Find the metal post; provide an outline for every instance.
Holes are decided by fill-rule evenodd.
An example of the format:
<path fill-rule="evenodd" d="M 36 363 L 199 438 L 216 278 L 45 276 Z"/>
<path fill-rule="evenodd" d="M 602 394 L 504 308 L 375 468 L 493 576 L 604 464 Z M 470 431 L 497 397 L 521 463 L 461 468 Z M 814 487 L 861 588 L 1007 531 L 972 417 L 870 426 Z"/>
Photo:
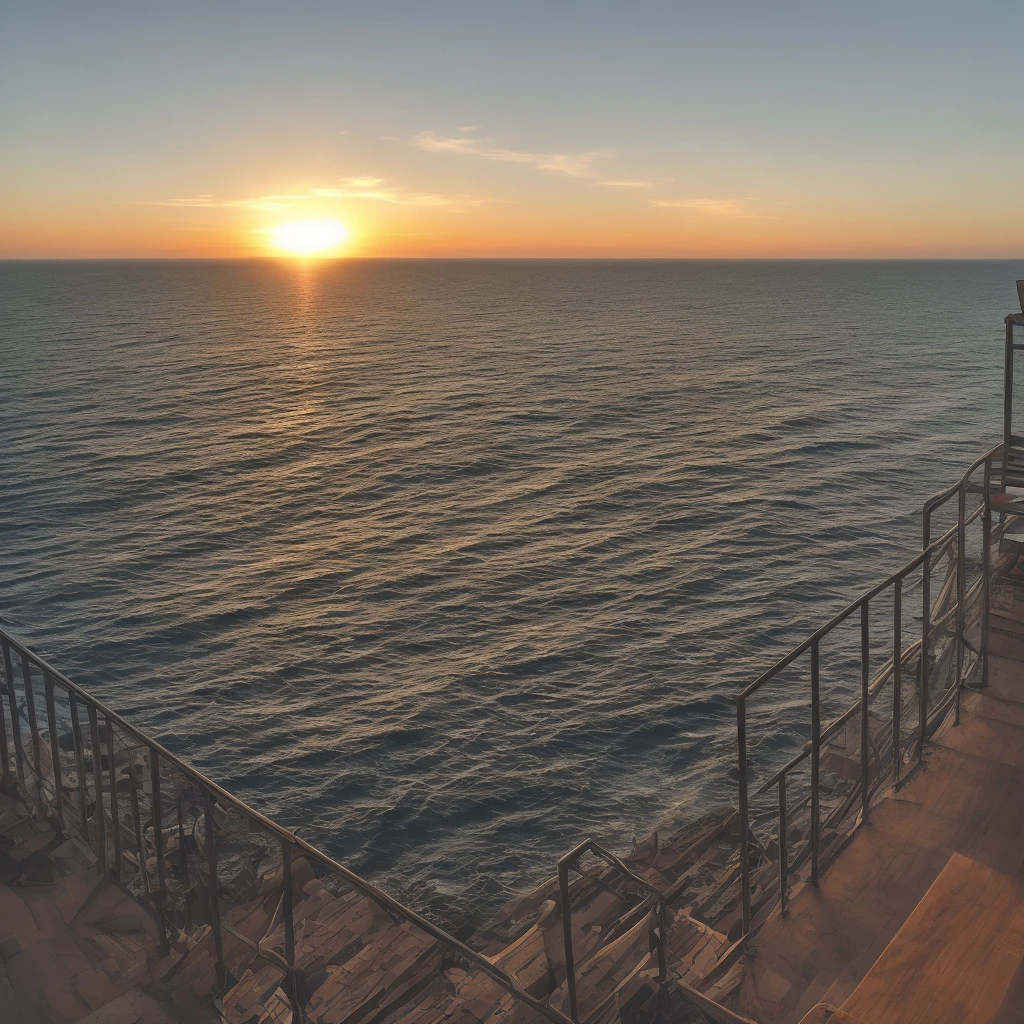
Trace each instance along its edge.
<path fill-rule="evenodd" d="M 160 932 L 160 946 L 162 954 L 166 954 L 169 948 L 166 931 L 166 866 L 164 860 L 159 763 L 159 755 L 155 748 L 149 747 L 155 856 L 157 864 L 157 876 L 158 882 L 155 901 Z"/>
<path fill-rule="evenodd" d="M 737 700 L 737 729 L 738 751 L 740 847 L 742 908 L 742 934 L 746 936 L 750 932 L 751 914 L 751 892 L 749 862 L 749 822 L 745 700 L 741 695 Z"/>
<path fill-rule="evenodd" d="M 787 911 L 788 897 L 788 832 L 786 782 L 786 776 L 784 772 L 779 778 L 779 858 L 781 911 L 784 915 Z"/>
<path fill-rule="evenodd" d="M 44 670 L 43 674 L 44 684 L 44 698 L 46 710 L 54 784 L 55 816 L 62 832 L 66 831 L 65 827 L 63 807 L 63 783 L 61 767 L 58 732 L 55 705 L 53 681 L 49 672 Z"/>
<path fill-rule="evenodd" d="M 984 507 L 982 523 L 983 532 L 982 573 L 981 655 L 981 673 L 980 688 L 988 687 L 989 668 L 989 635 L 991 556 L 991 539 L 992 519 L 990 498 L 992 461 L 990 457 L 985 461 L 984 478 Z"/>
<path fill-rule="evenodd" d="M 219 886 L 217 864 L 217 848 L 214 817 L 212 811 L 212 798 L 204 788 L 203 792 L 204 810 L 205 852 L 210 878 L 210 915 L 215 947 L 218 981 L 218 987 L 224 987 L 227 975 L 224 959 L 222 934 L 219 903 Z"/>
<path fill-rule="evenodd" d="M 816 639 L 811 643 L 811 693 L 812 729 L 811 740 L 812 744 L 811 759 L 811 876 L 812 884 L 817 886 L 819 879 L 820 817 L 819 771 L 821 741 L 819 679 L 819 645 Z"/>
<path fill-rule="evenodd" d="M 7 689 L 13 739 L 15 751 L 17 776 L 24 790 L 25 785 L 24 766 L 25 757 L 20 729 L 20 722 L 14 684 L 13 668 L 9 643 L 6 638 L 0 637 L 0 645 L 2 649 Z"/>
<path fill-rule="evenodd" d="M 128 763 L 131 782 L 130 799 L 133 827 L 138 858 L 140 875 L 146 896 L 151 898 L 151 889 L 148 871 L 146 850 L 142 830 L 137 787 L 141 780 L 141 771 L 139 780 L 136 779 L 134 749 L 130 749 Z"/>
<path fill-rule="evenodd" d="M 561 901 L 567 992 L 569 1007 L 569 1015 L 574 1024 L 579 1024 L 575 969 L 573 947 L 570 897 L 568 880 L 569 864 L 560 862 L 558 866 L 558 879 Z"/>
<path fill-rule="evenodd" d="M 21 658 L 21 664 L 27 712 L 32 742 L 32 755 L 33 769 L 36 777 L 37 799 L 42 776 L 41 769 L 40 738 L 33 695 L 30 663 L 26 654 L 22 653 Z"/>
<path fill-rule="evenodd" d="M 869 602 L 865 599 L 861 605 L 861 720 L 860 753 L 862 818 L 863 824 L 868 822 L 870 797 L 868 752 L 869 748 L 869 678 L 870 674 L 869 625 Z"/>
<path fill-rule="evenodd" d="M 930 589 L 931 561 L 931 552 L 927 550 L 930 545 L 930 514 L 926 511 L 924 518 L 924 528 L 923 545 L 925 553 L 922 569 L 922 636 L 919 677 L 919 756 L 923 759 L 924 746 L 927 733 L 929 678 L 930 661 L 929 654 L 931 608 Z"/>
<path fill-rule="evenodd" d="M 72 730 L 78 786 L 78 800 L 79 822 L 84 841 L 89 844 L 89 833 L 85 776 L 84 748 L 77 702 L 74 692 L 69 692 L 69 700 L 72 723 Z"/>
<path fill-rule="evenodd" d="M 121 841 L 121 825 L 117 792 L 117 784 L 113 724 L 110 718 L 105 717 L 105 724 L 107 735 L 108 769 L 109 788 L 111 804 L 111 828 L 113 844 L 113 876 L 116 880 L 120 881 L 122 856 Z"/>
<path fill-rule="evenodd" d="M 961 483 L 958 493 L 957 558 L 956 567 L 957 610 L 955 619 L 956 627 L 956 681 L 954 725 L 958 726 L 960 719 L 961 691 L 963 664 L 963 634 L 965 626 L 965 517 L 966 491 L 965 484 Z"/>
<path fill-rule="evenodd" d="M 1001 490 L 1005 491 L 1007 483 L 1008 464 L 1012 447 L 1012 409 L 1014 347 L 1013 321 L 1012 315 L 1005 318 L 1004 388 L 1003 429 L 1003 443 L 1001 481 Z"/>
<path fill-rule="evenodd" d="M 100 873 L 105 873 L 107 868 L 106 857 L 106 844 L 101 764 L 102 754 L 100 746 L 97 714 L 95 706 L 90 703 L 88 707 L 94 778 L 95 805 L 96 809 L 95 817 L 97 830 L 97 853 L 98 859 L 97 868 Z"/>
<path fill-rule="evenodd" d="M 902 662 L 902 579 L 897 579 L 894 584 L 893 639 L 893 715 L 892 719 L 893 769 L 894 788 L 898 789 L 900 785 L 900 768 L 902 748 L 902 680 L 901 676 Z"/>
<path fill-rule="evenodd" d="M 3 701 L 0 699 L 0 759 L 2 759 L 2 765 L 0 765 L 0 787 L 6 789 L 10 784 L 10 754 L 7 737 L 6 726 L 6 714 L 4 710 Z"/>
<path fill-rule="evenodd" d="M 282 900 L 282 914 L 284 927 L 285 949 L 285 957 L 288 967 L 288 992 L 292 1013 L 292 1024 L 301 1024 L 301 1009 L 299 1004 L 296 981 L 294 937 L 292 879 L 292 847 L 287 841 L 282 840 L 283 887 Z"/>
<path fill-rule="evenodd" d="M 663 899 L 658 898 L 657 905 L 657 919 L 659 933 L 657 947 L 657 979 L 659 983 L 664 985 L 669 979 L 669 955 L 668 951 L 669 939 L 669 904 Z"/>
<path fill-rule="evenodd" d="M 659 969 L 658 982 L 663 986 L 668 980 L 668 967 L 666 946 L 667 942 L 668 918 L 668 909 L 664 899 L 658 898 L 657 902 L 658 916 L 658 943 L 657 950 Z"/>

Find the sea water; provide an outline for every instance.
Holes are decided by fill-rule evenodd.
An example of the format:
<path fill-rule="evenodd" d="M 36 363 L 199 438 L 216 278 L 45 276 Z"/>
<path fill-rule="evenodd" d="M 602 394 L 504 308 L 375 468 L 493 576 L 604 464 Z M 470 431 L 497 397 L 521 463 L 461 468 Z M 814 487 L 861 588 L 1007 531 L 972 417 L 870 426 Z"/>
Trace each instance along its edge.
<path fill-rule="evenodd" d="M 0 262 L 0 621 L 62 670 L 228 788 L 418 908 L 451 926 L 479 920 L 518 889 L 551 875 L 556 857 L 587 834 L 619 849 L 654 826 L 670 826 L 735 795 L 733 693 L 864 588 L 916 552 L 921 502 L 999 438 L 1003 315 L 1013 309 L 1020 262 L 485 261 Z"/>

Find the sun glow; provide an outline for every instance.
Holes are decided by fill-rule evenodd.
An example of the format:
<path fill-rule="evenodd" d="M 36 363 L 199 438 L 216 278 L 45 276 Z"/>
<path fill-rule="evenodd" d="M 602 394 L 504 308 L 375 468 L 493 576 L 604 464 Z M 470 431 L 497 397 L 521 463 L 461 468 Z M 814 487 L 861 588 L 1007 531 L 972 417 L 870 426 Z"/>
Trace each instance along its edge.
<path fill-rule="evenodd" d="M 272 240 L 275 247 L 293 255 L 306 256 L 317 254 L 324 254 L 339 247 L 348 240 L 349 232 L 342 223 L 334 220 L 311 220 L 283 224 L 272 230 Z"/>

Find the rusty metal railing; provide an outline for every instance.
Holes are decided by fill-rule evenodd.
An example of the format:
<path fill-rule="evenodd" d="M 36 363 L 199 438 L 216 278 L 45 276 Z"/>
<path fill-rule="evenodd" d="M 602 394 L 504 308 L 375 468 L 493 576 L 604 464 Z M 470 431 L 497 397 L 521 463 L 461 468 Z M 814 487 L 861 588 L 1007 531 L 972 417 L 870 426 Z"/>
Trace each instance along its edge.
<path fill-rule="evenodd" d="M 573 1024 L 566 1015 L 531 995 L 503 968 L 222 788 L 67 678 L 7 631 L 0 630 L 6 704 L 0 699 L 0 787 L 17 792 L 36 813 L 50 818 L 58 829 L 92 848 L 98 869 L 135 898 L 155 918 L 161 952 L 202 944 L 215 965 L 219 989 L 208 994 L 228 1002 L 245 996 L 244 986 L 225 992 L 229 972 L 227 940 L 232 940 L 232 966 L 238 971 L 238 949 L 244 946 L 250 970 L 267 974 L 269 995 L 261 996 L 261 1014 L 276 999 L 272 1019 L 302 1022 L 317 993 L 309 991 L 295 956 L 300 935 L 309 922 L 296 920 L 297 897 L 305 898 L 301 883 L 316 880 L 321 891 L 365 898 L 388 917 L 436 943 L 446 956 L 482 973 L 517 1001 L 554 1024 Z M 268 920 L 253 937 L 250 925 L 254 907 L 267 909 Z"/>
<path fill-rule="evenodd" d="M 735 696 L 737 719 L 742 932 L 750 934 L 754 909 L 752 870 L 757 867 L 762 896 L 755 910 L 762 915 L 778 900 L 786 911 L 790 872 L 809 859 L 811 884 L 817 885 L 822 865 L 822 829 L 839 829 L 859 802 L 859 817 L 852 828 L 868 821 L 872 796 L 888 779 L 898 788 L 922 758 L 925 740 L 952 708 L 958 723 L 961 691 L 966 680 L 978 672 L 980 685 L 987 685 L 992 546 L 1003 525 L 993 526 L 991 495 L 994 467 L 1004 451 L 1001 443 L 973 462 L 959 482 L 930 498 L 924 505 L 923 551 L 845 608 Z M 757 787 L 752 787 L 748 732 L 751 699 L 764 687 L 782 676 L 808 655 L 810 736 L 804 747 Z M 839 675 L 846 676 L 859 659 L 859 697 L 841 715 L 822 725 L 822 645 L 829 641 L 850 646 L 859 640 L 859 651 L 840 658 Z M 751 841 L 753 824 L 751 802 L 777 788 L 777 811 L 765 816 L 777 823 L 777 844 L 755 843 L 760 863 L 755 865 Z M 793 828 L 787 783 L 809 761 L 809 783 L 800 809 L 806 809 L 807 828 L 798 851 L 789 849 Z M 874 622 L 891 653 L 872 671 L 872 615 L 880 604 L 891 610 L 891 624 Z M 841 780 L 832 790 L 828 816 L 822 821 L 822 758 L 830 742 L 836 748 L 827 752 Z M 912 639 L 907 629 L 904 596 L 918 582 L 922 591 L 920 634 Z M 933 541 L 933 521 L 955 500 L 957 522 Z M 981 520 L 980 557 L 968 560 L 969 527 Z M 769 884 L 765 851 L 775 847 L 778 877 Z M 856 767 L 855 786 L 842 790 L 843 772 Z M 944 574 L 937 596 L 933 597 L 932 576 L 936 568 Z M 856 720 L 859 736 L 838 742 Z M 907 701 L 907 688 L 916 689 L 916 707 Z M 980 630 L 976 645 L 967 639 L 976 624 Z M 884 693 L 891 693 L 891 704 L 880 713 Z M 977 506 L 968 511 L 968 495 L 978 496 Z M 854 689 L 847 676 L 845 690 Z"/>

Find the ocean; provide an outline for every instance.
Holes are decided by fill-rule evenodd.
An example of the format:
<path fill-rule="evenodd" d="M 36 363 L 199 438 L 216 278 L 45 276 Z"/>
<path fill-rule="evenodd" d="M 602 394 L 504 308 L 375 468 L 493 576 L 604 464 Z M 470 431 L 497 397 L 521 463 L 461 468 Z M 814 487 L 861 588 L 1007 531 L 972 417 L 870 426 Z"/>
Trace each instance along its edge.
<path fill-rule="evenodd" d="M 58 667 L 223 785 L 438 921 L 453 927 L 478 922 L 515 892 L 553 874 L 555 859 L 587 834 L 613 848 L 735 797 L 733 693 L 864 588 L 915 554 L 923 500 L 1001 438 L 1002 317 L 1015 308 L 1020 261 L 255 261 L 0 262 L 0 479 L 0 621 Z"/>

